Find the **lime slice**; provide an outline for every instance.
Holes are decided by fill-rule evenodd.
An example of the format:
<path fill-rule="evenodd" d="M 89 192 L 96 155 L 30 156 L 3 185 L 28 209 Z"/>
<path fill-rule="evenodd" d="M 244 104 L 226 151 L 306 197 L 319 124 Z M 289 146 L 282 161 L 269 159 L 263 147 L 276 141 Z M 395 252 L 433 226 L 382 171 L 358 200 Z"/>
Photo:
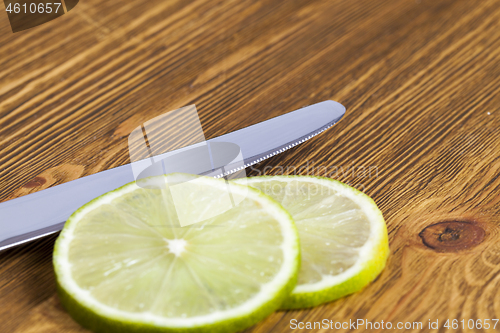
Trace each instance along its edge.
<path fill-rule="evenodd" d="M 93 200 L 72 214 L 56 242 L 53 259 L 61 302 L 73 318 L 83 326 L 97 332 L 234 332 L 253 325 L 277 309 L 295 286 L 300 262 L 298 234 L 291 216 L 276 202 L 255 189 L 206 177 L 193 178 L 181 173 L 153 178 L 151 184 L 169 183 L 167 187 L 148 189 L 133 182 Z M 185 226 L 181 226 L 178 216 L 182 216 Z M 202 222 L 189 223 L 189 219 Z"/>
<path fill-rule="evenodd" d="M 361 192 L 340 182 L 328 178 L 304 176 L 272 176 L 237 179 L 235 182 L 249 185 L 260 190 L 278 201 L 293 217 L 299 232 L 302 260 L 297 285 L 281 308 L 288 309 L 311 307 L 334 300 L 357 291 L 361 289 L 375 278 L 384 268 L 389 252 L 387 230 L 382 214 L 372 199 Z"/>

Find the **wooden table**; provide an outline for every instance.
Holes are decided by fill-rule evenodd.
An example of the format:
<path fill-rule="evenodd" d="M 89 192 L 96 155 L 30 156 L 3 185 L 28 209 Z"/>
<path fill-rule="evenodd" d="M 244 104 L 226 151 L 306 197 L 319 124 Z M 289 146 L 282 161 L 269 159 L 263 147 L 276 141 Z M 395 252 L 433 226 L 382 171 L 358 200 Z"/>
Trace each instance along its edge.
<path fill-rule="evenodd" d="M 138 124 L 180 106 L 196 104 L 207 139 L 277 116 L 301 107 L 332 98 L 348 107 L 346 117 L 335 127 L 305 143 L 247 170 L 250 175 L 280 173 L 280 166 L 310 166 L 302 172 L 322 174 L 324 167 L 337 171 L 328 175 L 357 187 L 374 198 L 384 214 L 388 225 L 391 255 L 383 274 L 363 291 L 329 304 L 305 311 L 277 312 L 247 332 L 291 332 L 290 320 L 306 321 L 364 319 L 374 322 L 423 322 L 423 331 L 429 332 L 428 322 L 439 320 L 440 330 L 447 319 L 499 319 L 500 315 L 500 0 L 419 0 L 251 1 L 83 0 L 71 12 L 49 23 L 24 32 L 12 34 L 5 14 L 0 14 L 0 201 L 9 199 L 128 163 L 127 136 Z M 0 322 L 2 332 L 84 332 L 62 309 L 56 297 L 51 257 L 55 236 L 51 236 L 0 253 Z M 482 331 L 466 329 L 457 332 Z"/>

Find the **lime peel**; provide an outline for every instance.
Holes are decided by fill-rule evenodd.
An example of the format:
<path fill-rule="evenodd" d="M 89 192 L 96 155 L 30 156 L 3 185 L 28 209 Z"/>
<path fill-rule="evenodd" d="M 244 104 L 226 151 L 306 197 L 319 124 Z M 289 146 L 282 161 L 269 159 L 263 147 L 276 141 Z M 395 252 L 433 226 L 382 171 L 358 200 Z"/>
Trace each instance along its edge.
<path fill-rule="evenodd" d="M 282 203 L 285 209 L 296 210 L 292 213 L 299 231 L 299 236 L 303 238 L 307 237 L 306 231 L 308 226 L 297 217 L 313 205 L 304 204 L 304 200 L 299 203 L 304 205 L 302 212 L 297 210 L 296 206 L 284 204 L 283 199 L 294 195 L 279 193 L 273 193 L 271 183 L 278 183 L 289 184 L 293 182 L 316 185 L 333 191 L 334 195 L 348 200 L 355 204 L 365 216 L 369 224 L 370 232 L 363 245 L 357 249 L 357 259 L 355 263 L 344 271 L 334 275 L 323 274 L 321 280 L 311 283 L 300 283 L 301 272 L 305 269 L 304 261 L 306 257 L 304 253 L 307 242 L 301 242 L 303 266 L 299 274 L 299 282 L 282 306 L 283 309 L 295 309 L 312 307 L 332 301 L 360 290 L 376 278 L 385 266 L 389 253 L 387 230 L 383 216 L 373 200 L 365 194 L 341 182 L 328 178 L 312 176 L 263 176 L 235 180 L 235 182 L 257 188 Z M 328 251 L 329 241 L 323 248 L 311 250 L 323 253 Z M 313 198 L 317 193 L 310 194 Z M 296 194 L 299 198 L 302 193 Z M 336 253 L 330 252 L 331 256 Z"/>
<path fill-rule="evenodd" d="M 72 246 L 79 246 L 78 242 L 83 236 L 79 235 L 80 222 L 89 214 L 130 194 L 139 193 L 143 190 L 134 182 L 128 184 L 91 201 L 76 211 L 68 220 L 55 245 L 53 260 L 57 281 L 58 291 L 61 302 L 73 318 L 83 326 L 97 332 L 234 332 L 253 325 L 266 317 L 279 307 L 296 284 L 300 258 L 298 234 L 291 217 L 280 205 L 259 191 L 235 184 L 228 184 L 223 180 L 202 177 L 194 179 L 190 176 L 181 174 L 165 175 L 169 181 L 180 183 L 188 180 L 200 186 L 200 195 L 206 195 L 210 188 L 227 189 L 228 185 L 233 193 L 240 195 L 261 208 L 278 227 L 282 238 L 281 250 L 282 256 L 282 266 L 269 282 L 261 284 L 257 293 L 234 308 L 215 311 L 204 315 L 171 318 L 143 311 L 137 312 L 124 311 L 108 304 L 104 304 L 95 298 L 92 292 L 79 286 L 73 275 L 74 265 L 69 259 Z"/>

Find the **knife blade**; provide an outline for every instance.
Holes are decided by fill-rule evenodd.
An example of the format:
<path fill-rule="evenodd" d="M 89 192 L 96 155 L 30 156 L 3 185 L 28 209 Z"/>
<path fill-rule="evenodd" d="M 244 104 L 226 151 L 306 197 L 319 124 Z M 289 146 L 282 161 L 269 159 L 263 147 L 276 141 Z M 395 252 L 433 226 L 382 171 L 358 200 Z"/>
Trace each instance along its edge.
<path fill-rule="evenodd" d="M 182 172 L 200 174 L 216 177 L 224 177 L 289 149 L 317 135 L 332 126 L 341 119 L 345 112 L 345 107 L 335 101 L 324 101 L 209 140 L 153 157 L 155 162 L 161 161 L 163 168 L 155 168 L 149 159 L 138 161 L 81 178 L 1 203 L 0 204 L 0 251 L 59 231 L 72 213 L 84 204 L 101 195 L 137 179 L 134 175 L 139 170 L 145 170 L 141 175 L 146 176 L 159 173 Z M 206 150 L 211 157 L 209 165 L 193 163 L 192 155 L 198 156 Z"/>

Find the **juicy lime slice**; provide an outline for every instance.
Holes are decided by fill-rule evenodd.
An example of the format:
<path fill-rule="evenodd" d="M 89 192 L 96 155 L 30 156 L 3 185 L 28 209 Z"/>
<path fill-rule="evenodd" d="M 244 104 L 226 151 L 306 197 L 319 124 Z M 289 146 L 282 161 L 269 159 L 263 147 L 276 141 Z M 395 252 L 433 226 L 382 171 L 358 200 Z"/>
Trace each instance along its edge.
<path fill-rule="evenodd" d="M 248 185 L 258 189 L 278 201 L 293 217 L 299 232 L 301 247 L 301 265 L 297 285 L 282 307 L 286 309 L 310 307 L 334 300 L 357 291 L 373 280 L 384 268 L 389 252 L 387 230 L 383 216 L 373 200 L 361 192 L 340 182 L 327 178 L 303 176 L 270 176 L 238 179 L 234 182 Z"/>
<path fill-rule="evenodd" d="M 77 210 L 68 220 L 56 243 L 53 259 L 61 302 L 78 323 L 96 332 L 232 332 L 249 327 L 278 309 L 295 285 L 300 262 L 298 234 L 291 216 L 276 202 L 255 189 L 211 178 L 174 174 L 152 178 L 153 188 L 131 183 L 97 198 Z M 169 186 L 158 187 L 165 179 Z"/>

